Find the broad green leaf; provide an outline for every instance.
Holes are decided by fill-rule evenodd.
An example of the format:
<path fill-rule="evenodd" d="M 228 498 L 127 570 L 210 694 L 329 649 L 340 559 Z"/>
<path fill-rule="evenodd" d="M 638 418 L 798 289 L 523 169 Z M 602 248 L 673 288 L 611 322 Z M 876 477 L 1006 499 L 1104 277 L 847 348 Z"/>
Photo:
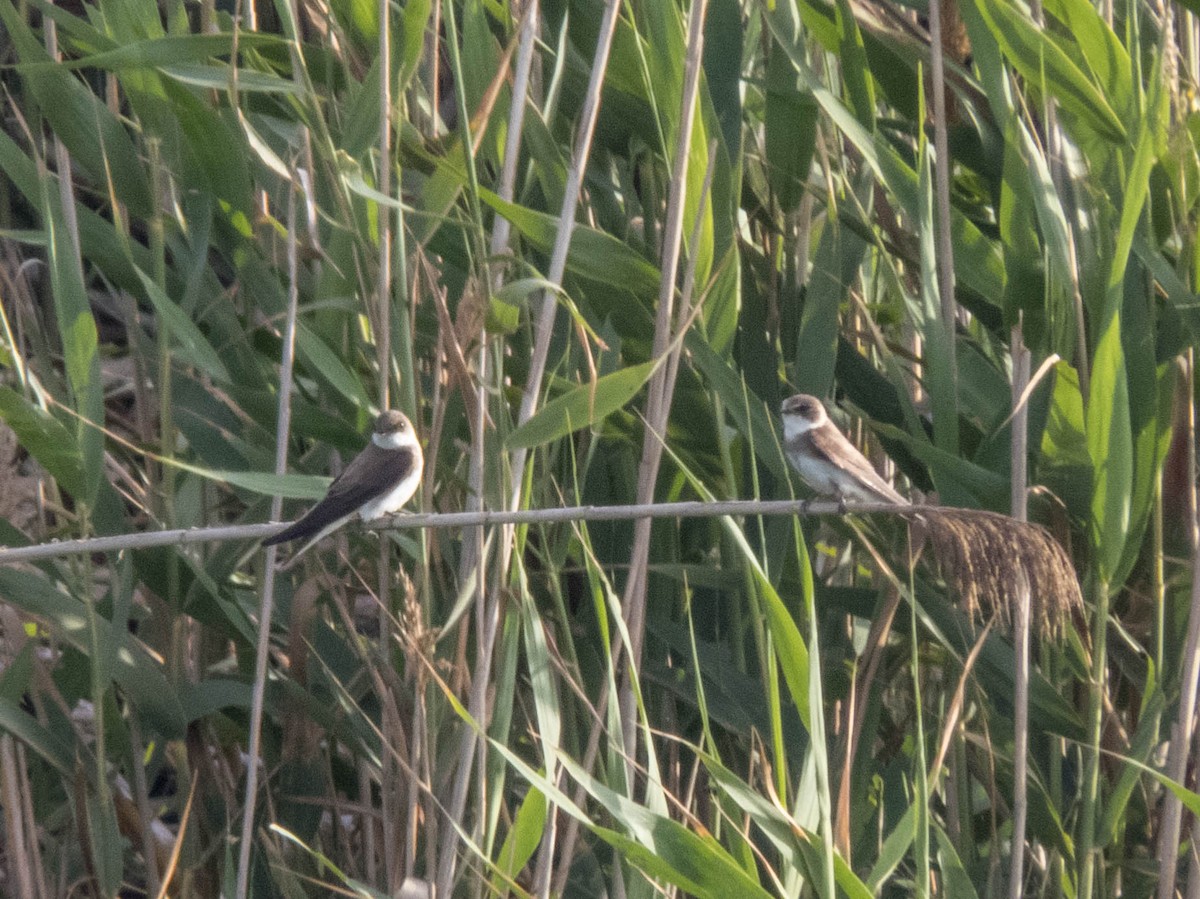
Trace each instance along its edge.
<path fill-rule="evenodd" d="M 953 896 L 957 899 L 978 899 L 978 895 L 970 878 L 952 842 L 942 827 L 935 824 L 933 828 L 937 843 L 938 867 L 941 873 L 942 885 L 947 896 Z"/>
<path fill-rule="evenodd" d="M 521 313 L 521 307 L 504 301 L 498 295 L 494 295 L 488 303 L 486 319 L 486 328 L 490 335 L 513 335 L 520 329 Z"/>
<path fill-rule="evenodd" d="M 664 880 L 701 899 L 722 899 L 729 896 L 766 899 L 772 895 L 751 879 L 749 874 L 736 864 L 712 836 L 700 836 L 672 819 L 663 816 L 653 828 L 654 839 L 650 847 L 617 831 L 593 825 L 592 832 L 618 850 L 625 858 L 652 878 Z"/>
<path fill-rule="evenodd" d="M 326 477 L 294 474 L 277 475 L 265 472 L 247 472 L 214 470 L 191 464 L 175 461 L 174 466 L 213 481 L 224 482 L 266 496 L 280 496 L 286 499 L 316 500 L 322 498 L 327 491 L 331 479 Z"/>
<path fill-rule="evenodd" d="M 19 651 L 11 654 L 5 668 L 0 674 L 0 700 L 7 700 L 19 704 L 28 692 L 34 676 L 35 670 L 40 664 L 37 659 L 38 647 L 36 641 L 27 640 Z M 26 635 L 31 631 L 31 625 L 22 622 Z"/>
<path fill-rule="evenodd" d="M 88 838 L 90 843 L 91 859 L 97 883 L 102 895 L 115 896 L 122 884 L 123 872 L 123 843 L 110 791 L 106 789 L 102 794 L 89 790 L 85 799 Z"/>
<path fill-rule="evenodd" d="M 217 57 L 227 57 L 232 51 L 234 35 L 226 34 L 211 34 L 168 35 L 129 43 L 59 63 L 43 62 L 24 64 L 17 67 L 20 72 L 36 72 L 56 66 L 68 69 L 94 68 L 115 71 L 124 68 L 164 68 L 202 62 Z M 287 45 L 277 36 L 261 32 L 243 31 L 237 38 L 239 48 L 243 52 L 255 48 L 275 47 L 282 48 Z M 238 68 L 239 87 L 242 78 L 248 75 L 267 77 L 264 73 Z M 227 79 L 218 86 L 228 87 Z M 43 9 L 50 4 L 36 3 Z M 282 80 L 271 75 L 276 82 Z"/>
<path fill-rule="evenodd" d="M 420 61 L 426 28 L 432 9 L 432 0 L 411 0 L 404 5 L 402 24 L 402 36 L 397 45 L 400 49 L 399 71 L 396 90 L 402 92 L 407 89 Z"/>
<path fill-rule="evenodd" d="M 1200 816 L 1200 793 L 1195 792 L 1171 779 L 1160 771 L 1158 767 L 1149 765 L 1134 757 L 1117 755 L 1116 758 L 1121 764 L 1137 770 L 1146 775 L 1156 780 L 1165 788 L 1175 795 L 1186 809 L 1194 816 Z"/>
<path fill-rule="evenodd" d="M 815 258 L 822 261 L 813 270 L 806 290 L 797 338 L 795 360 L 795 388 L 822 398 L 831 395 L 837 358 L 838 336 L 842 305 L 853 286 L 867 250 L 867 243 L 839 219 L 831 219 L 824 227 Z M 846 203 L 870 203 L 870 192 L 873 188 L 868 179 L 862 178 L 855 197 L 846 197 Z"/>
<path fill-rule="evenodd" d="M 737 864 L 711 835 L 696 833 L 671 818 L 657 814 L 609 788 L 588 774 L 572 759 L 562 757 L 560 761 L 574 779 L 605 809 L 622 831 L 611 830 L 594 824 L 589 825 L 593 832 L 616 848 L 651 876 L 663 878 L 696 896 L 714 899 L 765 897 L 770 895 Z"/>
<path fill-rule="evenodd" d="M 568 269 L 577 275 L 631 290 L 643 297 L 657 297 L 660 278 L 659 270 L 628 246 L 607 233 L 576 223 L 573 227 L 570 251 L 568 255 Z M 560 224 L 556 217 L 508 202 L 487 190 L 481 190 L 480 199 L 511 222 L 522 234 L 541 250 L 550 251 Z"/>
<path fill-rule="evenodd" d="M 337 157 L 338 166 L 345 185 L 349 191 L 377 204 L 394 210 L 411 212 L 412 210 L 399 200 L 382 193 L 369 183 L 363 173 L 362 167 L 358 161 L 353 159 L 346 152 L 340 152 Z"/>
<path fill-rule="evenodd" d="M 1099 135 L 1115 143 L 1124 143 L 1127 134 L 1125 126 L 1100 89 L 1079 69 L 1050 36 L 1049 32 L 1033 23 L 1028 16 L 1006 0 L 974 0 L 981 14 L 1004 52 L 1024 78 L 1053 94 L 1063 107 L 1085 122 Z"/>
<path fill-rule="evenodd" d="M 253 192 L 249 149 L 243 132 L 235 117 L 227 110 L 214 110 L 195 96 L 193 91 L 168 79 L 162 79 L 161 84 L 168 108 L 173 111 L 185 139 L 181 141 L 182 163 L 188 182 L 194 184 L 198 199 L 209 205 L 203 212 L 197 211 L 191 237 L 194 242 L 204 233 L 212 214 L 209 209 L 219 207 L 232 222 L 247 221 L 255 215 L 255 198 Z M 213 284 L 206 293 L 219 296 L 217 285 Z M 185 260 L 179 259 L 174 263 L 182 268 Z M 131 104 L 136 102 L 136 95 L 131 95 Z"/>
<path fill-rule="evenodd" d="M 298 352 L 312 369 L 314 373 L 327 380 L 334 388 L 359 409 L 368 409 L 372 406 L 361 381 L 357 376 L 319 336 L 303 323 L 298 323 L 296 335 Z"/>
<path fill-rule="evenodd" d="M 544 292 L 558 294 L 568 305 L 577 325 L 590 332 L 590 327 L 585 319 L 578 312 L 562 288 L 543 277 L 526 277 L 506 283 L 493 294 L 487 305 L 487 329 L 490 334 L 514 334 L 521 325 L 521 311 L 529 307 L 529 298 Z"/>
<path fill-rule="evenodd" d="M 143 716 L 167 738 L 181 737 L 186 723 L 176 694 L 171 688 L 158 661 L 129 633 L 125 621 L 117 628 L 101 617 L 96 623 L 101 644 L 116 649 L 110 653 L 113 679 L 131 699 Z M 53 625 L 59 636 L 86 656 L 92 643 L 87 612 L 80 601 L 60 591 L 42 575 L 0 567 L 0 597 L 12 605 Z"/>
<path fill-rule="evenodd" d="M 75 163 L 87 171 L 96 187 L 106 193 L 110 183 L 116 200 L 128 206 L 132 213 L 143 217 L 150 214 L 153 208 L 144 166 L 125 127 L 106 105 L 65 68 L 48 65 L 26 73 L 25 82 L 36 97 L 42 113 L 70 153 Z M 24 63 L 53 63 L 9 0 L 0 1 L 0 17 Z"/>
<path fill-rule="evenodd" d="M 803 674 L 809 685 L 808 705 L 810 716 L 809 730 L 812 738 L 805 766 L 811 765 L 816 788 L 809 795 L 796 798 L 797 813 L 807 804 L 816 806 L 819 824 L 819 835 L 810 835 L 809 840 L 813 852 L 817 854 L 817 868 L 820 873 L 816 881 L 820 893 L 832 897 L 835 893 L 837 851 L 834 846 L 830 770 L 825 719 L 825 694 L 820 647 L 820 626 L 812 566 L 806 541 L 798 519 L 793 528 L 800 575 L 801 595 L 809 634 L 807 668 Z M 779 662 L 786 667 L 792 660 L 781 657 Z M 789 685 L 800 676 L 787 677 Z M 849 883 L 856 884 L 857 878 L 849 877 Z M 779 631 L 776 627 L 771 633 L 778 635 Z M 844 875 L 851 873 L 847 866 Z"/>
<path fill-rule="evenodd" d="M 511 448 L 530 448 L 554 441 L 574 431 L 601 421 L 628 403 L 647 381 L 656 367 L 656 362 L 648 362 L 626 368 L 599 378 L 595 382 L 574 387 L 548 403 L 528 420 L 509 434 L 505 444 Z"/>
<path fill-rule="evenodd" d="M 162 73 L 180 83 L 193 87 L 214 90 L 228 90 L 233 82 L 233 67 L 178 64 L 170 64 L 161 66 Z M 302 91 L 294 81 L 283 79 L 273 75 L 244 68 L 238 68 L 236 82 L 239 92 L 298 95 Z"/>
<path fill-rule="evenodd" d="M 714 114 L 722 132 L 722 144 L 731 154 L 742 145 L 739 125 L 743 119 L 742 92 L 743 84 L 741 66 L 743 61 L 742 42 L 744 38 L 742 12 L 738 0 L 713 0 L 709 3 L 706 21 L 703 68 L 705 85 L 712 104 Z"/>
<path fill-rule="evenodd" d="M 1086 419 L 1089 454 L 1093 463 L 1092 537 L 1097 550 L 1097 564 L 1106 583 L 1118 573 L 1132 518 L 1135 459 L 1125 341 L 1122 326 L 1125 283 L 1131 250 L 1149 190 L 1149 177 L 1154 158 L 1155 131 L 1164 110 L 1161 89 L 1152 90 L 1153 101 L 1146 117 L 1138 123 L 1137 142 L 1126 182 L 1119 227 L 1104 299 L 1104 308 L 1093 358 L 1092 380 Z"/>
<path fill-rule="evenodd" d="M 1098 9 L 1086 0 L 1048 0 L 1043 4 L 1046 13 L 1064 23 L 1065 33 L 1048 27 L 1047 32 L 1063 45 L 1070 40 L 1078 52 L 1083 64 L 1091 74 L 1093 83 L 1097 85 L 1118 115 L 1125 116 L 1134 113 L 1134 81 L 1129 53 L 1109 24 L 1105 22 Z"/>
<path fill-rule="evenodd" d="M 165 327 L 178 343 L 180 356 L 185 361 L 196 366 L 218 382 L 229 383 L 231 379 L 225 364 L 196 324 L 148 275 L 138 269 L 145 294 L 155 309 L 161 327 Z"/>
<path fill-rule="evenodd" d="M 765 91 L 765 145 L 767 178 L 782 209 L 789 212 L 795 209 L 804 195 L 815 148 L 819 106 L 809 93 L 798 90 L 795 72 L 786 56 L 780 53 L 772 53 L 767 63 Z"/>
<path fill-rule="evenodd" d="M 1152 515 L 1158 489 L 1158 478 L 1171 443 L 1173 395 L 1175 391 L 1174 366 L 1158 363 L 1151 305 L 1157 301 L 1144 288 L 1151 281 L 1136 258 L 1131 261 L 1126 279 L 1122 317 L 1122 339 L 1129 396 L 1132 474 L 1130 486 L 1130 527 L 1122 559 L 1114 575 L 1114 582 L 1126 581 L 1133 567 L 1143 555 L 1142 539 Z"/>
<path fill-rule="evenodd" d="M 522 634 L 529 666 L 529 673 L 539 730 L 544 736 L 542 747 L 545 767 L 548 771 L 553 765 L 552 747 L 560 744 L 563 730 L 562 710 L 555 680 L 548 675 L 553 666 L 545 629 L 533 603 L 523 603 L 521 607 Z"/>
<path fill-rule="evenodd" d="M 912 456 L 925 464 L 933 475 L 936 483 L 952 482 L 972 496 L 985 508 L 1003 507 L 1008 501 L 1008 480 L 1006 476 L 983 468 L 974 462 L 943 450 L 923 439 L 914 438 L 906 432 L 893 426 L 875 423 L 871 426 L 880 435 L 902 442 Z"/>
<path fill-rule="evenodd" d="M 1161 72 L 1161 59 L 1154 66 L 1151 76 L 1153 87 L 1149 95 L 1146 113 L 1138 123 L 1134 153 L 1125 184 L 1121 206 L 1120 223 L 1107 286 L 1114 290 L 1124 279 L 1139 222 L 1149 194 L 1151 172 L 1155 162 L 1155 150 L 1159 133 L 1165 129 L 1168 115 L 1168 94 L 1158 82 Z M 1120 298 L 1106 298 L 1106 302 L 1120 302 Z"/>
<path fill-rule="evenodd" d="M 823 79 L 816 75 L 806 61 L 806 51 L 799 41 L 791 40 L 778 28 L 777 14 L 766 17 L 772 33 L 789 56 L 802 82 L 841 132 L 850 140 L 879 180 L 896 195 L 904 209 L 916 217 L 919 206 L 919 186 L 917 172 L 898 153 L 885 137 L 868 132 L 839 99 L 827 89 Z M 985 301 L 993 303 L 1003 294 L 1005 276 L 1002 259 L 996 245 L 984 236 L 980 229 L 955 206 L 952 210 L 955 272 L 960 285 L 969 288 Z"/>
<path fill-rule="evenodd" d="M 531 787 L 521 802 L 507 835 L 495 859 L 498 871 L 492 875 L 492 888 L 496 896 L 508 893 L 508 885 L 513 882 L 530 859 L 542 839 L 546 820 L 547 804 L 544 794 L 535 787 Z"/>
<path fill-rule="evenodd" d="M 777 655 L 790 693 L 805 726 L 811 733 L 813 725 L 810 691 L 809 654 L 802 635 L 791 613 L 765 575 L 748 545 L 742 539 L 738 543 L 757 584 L 766 611 L 768 627 L 774 639 Z M 736 526 L 728 521 L 727 532 L 731 533 Z"/>
<path fill-rule="evenodd" d="M 863 126 L 874 131 L 876 103 L 874 83 L 868 68 L 868 62 L 863 43 L 863 38 L 849 0 L 837 0 L 835 10 L 836 20 L 840 34 L 839 52 L 843 83 L 849 106 Z"/>
<path fill-rule="evenodd" d="M 794 823 L 783 809 L 747 784 L 740 776 L 723 765 L 719 758 L 702 752 L 700 758 L 710 775 L 717 790 L 728 794 L 738 808 L 750 818 L 771 843 L 774 849 L 790 864 L 797 864 L 801 861 L 797 853 L 798 841 Z"/>
<path fill-rule="evenodd" d="M 193 684 L 179 684 L 180 702 L 184 712 L 185 719 L 189 722 L 197 721 L 226 710 L 249 710 L 251 703 L 251 688 L 250 683 L 228 679 L 212 678 Z"/>
<path fill-rule="evenodd" d="M 875 894 L 858 876 L 843 857 L 839 854 L 834 856 L 834 872 L 837 884 L 845 893 L 848 899 L 871 899 Z"/>
<path fill-rule="evenodd" d="M 84 495 L 86 479 L 81 451 L 74 435 L 60 422 L 50 414 L 42 410 L 8 387 L 0 387 L 0 416 L 15 433 L 19 442 L 67 492 L 74 496 Z"/>
<path fill-rule="evenodd" d="M 1019 139 L 1020 119 L 1010 114 L 1005 139 L 1003 175 L 1000 187 L 999 224 L 1008 275 L 1004 300 L 1005 322 L 1011 326 L 1021 320 L 1023 337 L 1027 345 L 1037 348 L 1043 347 L 1045 331 L 1045 275 L 1039 238 L 1031 196 L 1028 160 L 1022 154 Z"/>
<path fill-rule="evenodd" d="M 102 425 L 106 419 L 98 353 L 98 332 L 88 299 L 84 282 L 82 258 L 73 234 L 69 232 L 57 194 L 46 180 L 42 185 L 42 212 L 45 222 L 55 314 L 74 405 L 77 415 L 74 444 L 80 450 L 84 489 L 74 497 L 88 509 L 94 508 L 104 477 Z"/>
<path fill-rule="evenodd" d="M 874 895 L 906 857 L 917 835 L 916 824 L 917 804 L 910 804 L 884 840 L 879 853 L 869 874 L 866 879 L 866 884 Z"/>
<path fill-rule="evenodd" d="M 914 318 L 924 337 L 924 382 L 929 395 L 933 421 L 934 443 L 938 449 L 951 456 L 959 455 L 959 419 L 957 374 L 954 367 L 956 322 L 943 317 L 938 270 L 937 230 L 934 219 L 934 188 L 930 144 L 923 139 L 919 142 L 918 163 L 919 170 L 918 239 L 921 278 L 917 291 L 917 313 Z M 955 506 L 966 499 L 953 480 L 943 484 L 934 477 L 943 501 Z"/>
<path fill-rule="evenodd" d="M 46 244 L 46 237 L 44 231 L 39 230 L 0 229 L 0 239 L 7 240 L 26 245 L 45 248 Z"/>
<path fill-rule="evenodd" d="M 65 778 L 73 778 L 75 762 L 75 750 L 69 745 L 63 742 L 55 733 L 41 725 L 33 715 L 21 708 L 20 704 L 4 697 L 0 697 L 0 730 L 16 738 Z"/>

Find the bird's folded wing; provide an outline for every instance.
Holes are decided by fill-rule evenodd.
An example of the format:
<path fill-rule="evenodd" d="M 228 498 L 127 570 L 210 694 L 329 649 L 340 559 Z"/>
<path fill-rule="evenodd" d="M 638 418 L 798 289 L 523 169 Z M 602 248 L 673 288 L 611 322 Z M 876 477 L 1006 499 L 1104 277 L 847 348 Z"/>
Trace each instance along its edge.
<path fill-rule="evenodd" d="M 415 453 L 412 449 L 383 450 L 370 444 L 330 486 L 327 495 L 304 516 L 291 526 L 262 542 L 266 546 L 289 541 L 321 530 L 330 524 L 358 511 L 363 504 L 382 495 L 410 472 L 415 462 Z"/>
<path fill-rule="evenodd" d="M 865 458 L 836 427 L 828 426 L 810 430 L 807 435 L 814 452 L 835 466 L 842 469 L 892 502 L 905 504 L 909 502 L 884 480 Z"/>

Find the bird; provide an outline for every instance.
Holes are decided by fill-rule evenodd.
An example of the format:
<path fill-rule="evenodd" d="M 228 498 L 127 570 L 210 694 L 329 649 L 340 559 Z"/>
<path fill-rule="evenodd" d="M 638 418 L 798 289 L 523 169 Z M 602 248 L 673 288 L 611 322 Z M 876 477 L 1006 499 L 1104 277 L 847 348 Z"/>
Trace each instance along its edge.
<path fill-rule="evenodd" d="M 785 451 L 790 461 L 807 484 L 819 494 L 836 497 L 839 501 L 854 500 L 862 502 L 910 505 L 909 501 L 899 493 L 878 474 L 867 460 L 834 425 L 820 400 L 808 394 L 797 394 L 783 401 L 781 408 Z"/>
<path fill-rule="evenodd" d="M 387 410 L 377 416 L 373 425 L 371 441 L 330 485 L 327 494 L 300 519 L 263 541 L 265 547 L 308 537 L 307 542 L 293 555 L 285 567 L 290 567 L 307 549 L 358 514 L 365 521 L 370 521 L 399 511 L 415 493 L 422 475 L 423 455 L 416 433 L 409 419 L 401 411 Z"/>

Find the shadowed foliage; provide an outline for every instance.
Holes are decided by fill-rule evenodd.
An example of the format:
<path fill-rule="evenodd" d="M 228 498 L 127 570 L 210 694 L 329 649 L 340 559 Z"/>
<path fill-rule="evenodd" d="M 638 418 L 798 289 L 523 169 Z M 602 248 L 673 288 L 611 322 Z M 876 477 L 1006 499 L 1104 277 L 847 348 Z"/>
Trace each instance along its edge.
<path fill-rule="evenodd" d="M 525 509 L 786 497 L 803 490 L 780 445 L 779 402 L 797 391 L 815 395 L 882 474 L 943 504 L 926 522 L 937 570 L 907 572 L 903 520 L 874 512 L 868 533 L 847 516 L 596 520 L 331 535 L 287 572 L 269 571 L 254 539 L 119 549 L 0 568 L 0 893 L 37 896 L 376 895 L 626 897 L 1146 896 L 1195 889 L 1180 864 L 1196 802 L 1186 732 L 1200 677 L 1200 591 L 1193 591 L 1194 434 L 1200 49 L 1195 3 L 969 0 L 951 3 L 415 0 L 391 3 L 138 0 L 0 1 L 0 544 L 295 519 L 364 447 L 371 420 L 386 406 L 410 417 L 427 461 L 411 510 Z M 1030 585 L 1032 637 L 1013 625 L 1022 579 Z M 246 764 L 260 706 L 261 768 Z M 247 825 L 247 772 L 260 778 Z M 1006 517 L 1027 496 L 1029 524 Z"/>

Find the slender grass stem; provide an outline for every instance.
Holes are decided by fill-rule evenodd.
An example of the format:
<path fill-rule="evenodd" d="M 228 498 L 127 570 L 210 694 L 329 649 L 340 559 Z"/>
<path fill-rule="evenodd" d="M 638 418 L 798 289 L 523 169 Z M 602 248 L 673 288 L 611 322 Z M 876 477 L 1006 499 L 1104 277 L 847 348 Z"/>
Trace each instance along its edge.
<path fill-rule="evenodd" d="M 275 575 L 278 545 L 268 547 L 264 559 L 257 641 L 247 751 L 246 783 L 243 802 L 236 886 L 236 899 L 246 899 L 249 890 L 251 851 L 253 845 L 255 812 L 261 763 L 261 735 L 276 580 Z M 287 315 L 282 345 L 280 383 L 281 387 L 278 400 L 275 472 L 281 474 L 286 471 L 289 435 L 291 427 L 291 395 L 293 384 L 298 307 L 298 271 L 295 192 L 288 190 L 287 236 L 289 280 Z M 272 499 L 272 517 L 279 517 L 282 509 L 282 499 L 277 496 Z"/>
<path fill-rule="evenodd" d="M 1078 899 L 1090 899 L 1094 894 L 1098 862 L 1096 844 L 1098 836 L 1101 744 L 1103 729 L 1103 698 L 1106 687 L 1107 659 L 1106 648 L 1109 608 L 1109 584 L 1097 577 L 1093 593 L 1094 613 L 1092 640 L 1093 661 L 1088 689 L 1086 760 L 1081 788 L 1082 796 L 1079 825 L 1078 859 Z"/>

